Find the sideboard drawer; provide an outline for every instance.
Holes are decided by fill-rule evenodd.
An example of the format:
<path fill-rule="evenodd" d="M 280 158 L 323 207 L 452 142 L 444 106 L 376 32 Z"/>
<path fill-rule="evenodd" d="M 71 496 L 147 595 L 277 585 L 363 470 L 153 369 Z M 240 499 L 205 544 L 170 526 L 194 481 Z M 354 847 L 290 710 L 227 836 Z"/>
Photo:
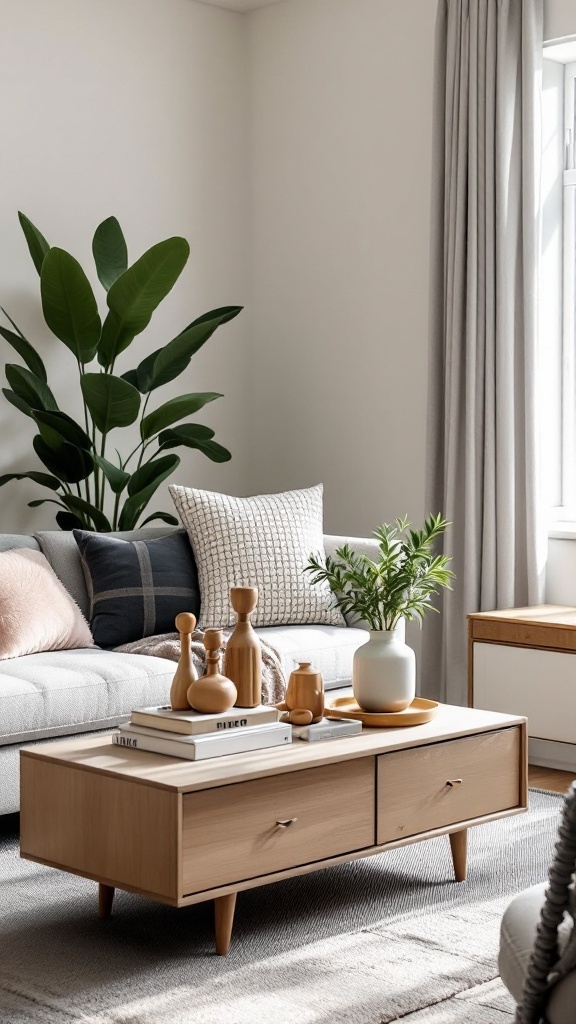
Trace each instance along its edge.
<path fill-rule="evenodd" d="M 183 798 L 182 868 L 182 895 L 190 894 L 372 846 L 374 842 L 374 757 L 367 757 L 187 794 Z M 295 820 L 285 828 L 277 823 Z"/>
<path fill-rule="evenodd" d="M 521 735 L 519 727 L 513 727 L 420 747 L 415 747 L 378 756 L 377 785 L 377 843 L 382 844 L 496 812 L 521 806 Z"/>

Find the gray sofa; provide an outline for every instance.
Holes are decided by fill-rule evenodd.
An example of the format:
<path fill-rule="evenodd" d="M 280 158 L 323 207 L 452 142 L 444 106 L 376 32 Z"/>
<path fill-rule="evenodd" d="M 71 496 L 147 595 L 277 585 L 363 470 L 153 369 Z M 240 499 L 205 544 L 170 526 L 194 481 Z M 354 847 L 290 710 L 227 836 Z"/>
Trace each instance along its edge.
<path fill-rule="evenodd" d="M 49 742 L 55 738 L 108 730 L 127 720 L 133 707 L 167 703 L 176 663 L 161 658 L 97 649 L 84 649 L 41 653 L 0 661 L 0 815 L 17 811 L 19 807 L 19 751 L 22 745 L 39 742 Z M 322 671 L 327 689 L 350 684 L 353 653 L 366 639 L 366 631 L 357 628 L 316 625 L 289 625 L 258 630 L 280 653 L 286 678 L 298 660 L 309 660 Z M 89 605 L 79 553 L 72 534 L 55 531 L 44 531 L 32 535 L 0 534 L 0 552 L 20 547 L 42 550 L 58 576 L 87 616 Z M 375 540 L 326 536 L 325 543 L 327 554 L 332 552 L 347 539 L 357 552 L 376 553 L 377 545 Z M 175 528 L 165 527 L 115 535 L 126 539 L 162 537 Z"/>

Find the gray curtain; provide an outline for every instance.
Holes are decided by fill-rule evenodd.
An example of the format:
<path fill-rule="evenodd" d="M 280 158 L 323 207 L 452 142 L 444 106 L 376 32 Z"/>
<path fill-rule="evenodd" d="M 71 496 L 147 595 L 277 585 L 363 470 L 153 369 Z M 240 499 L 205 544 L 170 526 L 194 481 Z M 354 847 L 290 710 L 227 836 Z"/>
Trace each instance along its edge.
<path fill-rule="evenodd" d="M 537 419 L 537 285 L 540 244 L 539 221 L 540 103 L 544 0 L 441 0 L 438 10 L 435 64 L 428 447 L 427 456 L 426 511 L 442 511 L 453 523 L 446 536 L 445 552 L 451 555 L 456 576 L 453 592 L 444 592 L 439 604 L 440 616 L 429 615 L 424 623 L 421 688 L 425 695 L 457 704 L 467 704 L 467 613 L 540 603 L 543 597 L 545 546 L 538 496 Z"/>

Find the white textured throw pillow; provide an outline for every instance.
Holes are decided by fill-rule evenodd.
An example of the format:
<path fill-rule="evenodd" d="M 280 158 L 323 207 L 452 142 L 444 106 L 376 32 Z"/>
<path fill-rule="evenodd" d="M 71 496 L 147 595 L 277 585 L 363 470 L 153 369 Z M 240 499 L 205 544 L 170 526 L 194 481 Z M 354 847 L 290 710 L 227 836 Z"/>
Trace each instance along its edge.
<path fill-rule="evenodd" d="M 242 498 L 175 485 L 168 487 L 183 525 L 188 531 L 197 566 L 201 599 L 200 624 L 202 628 L 231 626 L 236 622 L 229 600 L 229 588 L 233 586 L 258 586 L 258 603 L 250 621 L 256 627 L 307 623 L 338 625 L 346 625 L 328 585 L 311 586 L 310 575 L 302 573 L 311 553 L 324 554 L 323 529 L 323 488 L 321 484 L 311 488 L 275 494 L 266 494 Z"/>

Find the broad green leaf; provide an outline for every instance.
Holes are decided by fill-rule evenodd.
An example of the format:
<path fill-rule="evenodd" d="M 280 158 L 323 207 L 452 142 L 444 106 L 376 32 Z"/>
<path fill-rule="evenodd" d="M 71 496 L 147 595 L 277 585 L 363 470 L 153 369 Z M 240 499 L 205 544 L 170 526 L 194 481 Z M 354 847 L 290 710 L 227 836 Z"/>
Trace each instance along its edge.
<path fill-rule="evenodd" d="M 142 394 L 146 394 L 152 390 L 153 375 L 154 363 L 161 349 L 158 349 L 143 360 L 136 369 L 127 371 L 121 376 L 135 386 Z"/>
<path fill-rule="evenodd" d="M 43 362 L 32 346 L 22 335 L 16 334 L 0 326 L 0 336 L 11 345 L 24 361 L 30 370 L 40 379 L 45 383 L 47 382 L 47 373 Z"/>
<path fill-rule="evenodd" d="M 143 395 L 176 378 L 186 369 L 194 353 L 204 344 L 219 325 L 235 317 L 243 307 L 234 306 L 213 310 L 197 319 L 168 344 L 154 351 L 143 360 L 136 369 L 127 371 L 122 376 L 136 387 Z"/>
<path fill-rule="evenodd" d="M 94 461 L 90 454 L 66 442 L 57 450 L 52 449 L 44 440 L 41 435 L 36 435 L 33 439 L 33 447 L 40 460 L 52 475 L 67 483 L 77 483 L 91 475 L 94 468 Z"/>
<path fill-rule="evenodd" d="M 95 455 L 94 458 L 97 466 L 101 469 L 109 483 L 113 493 L 117 494 L 122 492 L 127 485 L 130 479 L 130 474 L 124 471 L 110 462 L 102 456 Z"/>
<path fill-rule="evenodd" d="M 61 502 L 54 499 L 45 498 L 43 499 L 36 499 L 31 501 L 27 503 L 28 507 L 32 508 L 36 508 L 48 503 L 52 503 L 62 508 L 66 507 L 61 504 Z"/>
<path fill-rule="evenodd" d="M 231 460 L 232 455 L 230 451 L 221 445 L 214 441 L 198 441 L 194 446 L 190 445 L 190 447 L 194 447 L 211 460 L 216 463 L 223 463 Z"/>
<path fill-rule="evenodd" d="M 74 529 L 86 529 L 86 524 L 75 514 L 65 511 L 61 511 L 56 514 L 56 520 L 62 531 L 71 531 Z"/>
<path fill-rule="evenodd" d="M 184 424 L 184 425 L 161 432 L 158 439 L 160 443 L 159 450 L 163 450 L 183 446 L 199 450 L 214 462 L 221 463 L 231 460 L 231 453 L 225 448 L 212 440 L 214 432 L 204 427 L 199 427 L 200 431 L 208 432 L 208 437 L 199 436 L 194 429 L 196 425 L 192 424 Z"/>
<path fill-rule="evenodd" d="M 136 421 L 139 412 L 141 397 L 139 392 L 131 384 L 119 377 L 104 373 L 88 373 L 81 376 L 81 386 L 85 403 L 98 430 L 105 436 L 113 427 L 125 427 Z"/>
<path fill-rule="evenodd" d="M 83 428 L 64 412 L 54 412 L 34 411 L 34 418 L 38 424 L 42 435 L 51 444 L 43 432 L 44 426 L 60 437 L 60 441 L 67 441 L 79 448 L 88 451 L 92 450 L 93 444 L 90 438 Z"/>
<path fill-rule="evenodd" d="M 14 392 L 3 388 L 2 392 L 9 403 L 26 415 L 33 418 L 32 409 L 26 401 Z"/>
<path fill-rule="evenodd" d="M 159 485 L 163 480 L 167 478 L 180 462 L 179 456 L 174 455 L 169 455 L 156 459 L 152 459 L 148 462 L 144 464 L 131 475 L 128 487 L 128 495 L 132 496 L 141 492 L 153 484 Z"/>
<path fill-rule="evenodd" d="M 84 364 L 92 361 L 97 349 L 101 332 L 101 323 L 95 298 L 90 284 L 81 266 L 69 253 L 57 247 L 53 247 L 49 250 L 44 259 L 41 272 L 41 296 L 44 317 L 49 328 L 74 354 L 80 363 Z"/>
<path fill-rule="evenodd" d="M 125 380 L 142 393 L 145 393 L 145 389 L 142 389 L 139 385 L 138 370 L 129 370 L 121 374 L 121 379 Z"/>
<path fill-rule="evenodd" d="M 101 223 L 96 230 L 92 245 L 92 249 L 98 277 L 103 286 L 107 291 L 114 283 L 118 277 L 126 271 L 128 264 L 127 246 L 118 220 L 112 216 Z"/>
<path fill-rule="evenodd" d="M 154 245 L 118 278 L 110 288 L 107 298 L 109 313 L 104 323 L 98 353 L 99 362 L 105 367 L 112 365 L 115 359 L 148 325 L 155 310 L 170 291 L 183 270 L 189 255 L 189 245 L 184 238 L 174 237 Z"/>
<path fill-rule="evenodd" d="M 151 390 L 167 383 L 179 376 L 188 366 L 192 357 L 204 344 L 221 324 L 228 322 L 240 313 L 243 307 L 239 306 L 231 306 L 213 310 L 200 317 L 192 323 L 174 339 L 158 351 L 153 367 Z"/>
<path fill-rule="evenodd" d="M 177 518 L 171 514 L 159 511 L 151 514 L 140 524 L 140 528 L 155 520 L 160 520 L 170 525 L 179 525 L 179 522 Z"/>
<path fill-rule="evenodd" d="M 146 440 L 152 437 L 160 431 L 188 415 L 193 415 L 207 404 L 223 396 L 218 393 L 193 393 L 177 397 L 168 401 L 142 419 L 140 426 L 142 440 Z"/>
<path fill-rule="evenodd" d="M 50 248 L 49 244 L 41 233 L 24 214 L 19 211 L 18 217 L 28 245 L 29 251 L 39 276 L 40 276 L 44 258 Z"/>
<path fill-rule="evenodd" d="M 7 379 L 10 386 L 15 393 L 29 405 L 31 409 L 38 409 L 48 411 L 57 411 L 58 407 L 55 399 L 48 385 L 29 370 L 16 364 L 6 364 L 5 369 Z"/>
<path fill-rule="evenodd" d="M 203 425 L 194 423 L 188 424 L 181 424 L 174 428 L 168 428 L 160 433 L 158 439 L 160 450 L 172 448 L 180 446 L 189 446 L 194 447 L 197 441 L 206 441 L 211 440 L 216 432 L 212 429 Z"/>
<path fill-rule="evenodd" d="M 105 514 L 93 505 L 84 499 L 76 495 L 70 494 L 66 494 L 61 496 L 63 502 L 69 510 L 78 514 L 91 521 L 99 532 L 111 532 L 111 525 Z"/>
<path fill-rule="evenodd" d="M 170 455 L 157 460 L 153 460 L 144 466 L 140 467 L 132 477 L 128 489 L 130 495 L 124 504 L 120 515 L 119 524 L 121 530 L 134 528 L 141 513 L 160 485 L 180 463 L 179 457 L 175 455 Z M 141 485 L 141 489 L 135 490 Z"/>
<path fill-rule="evenodd" d="M 0 487 L 12 480 L 29 479 L 38 484 L 47 487 L 52 490 L 57 490 L 61 485 L 60 480 L 53 476 L 35 471 L 31 471 L 23 473 L 13 473 L 0 476 Z"/>
<path fill-rule="evenodd" d="M 44 441 L 52 451 L 56 452 L 60 450 L 65 442 L 63 440 L 60 434 L 50 426 L 43 424 L 38 424 L 40 434 Z M 36 420 L 35 412 L 33 410 L 33 416 Z"/>

